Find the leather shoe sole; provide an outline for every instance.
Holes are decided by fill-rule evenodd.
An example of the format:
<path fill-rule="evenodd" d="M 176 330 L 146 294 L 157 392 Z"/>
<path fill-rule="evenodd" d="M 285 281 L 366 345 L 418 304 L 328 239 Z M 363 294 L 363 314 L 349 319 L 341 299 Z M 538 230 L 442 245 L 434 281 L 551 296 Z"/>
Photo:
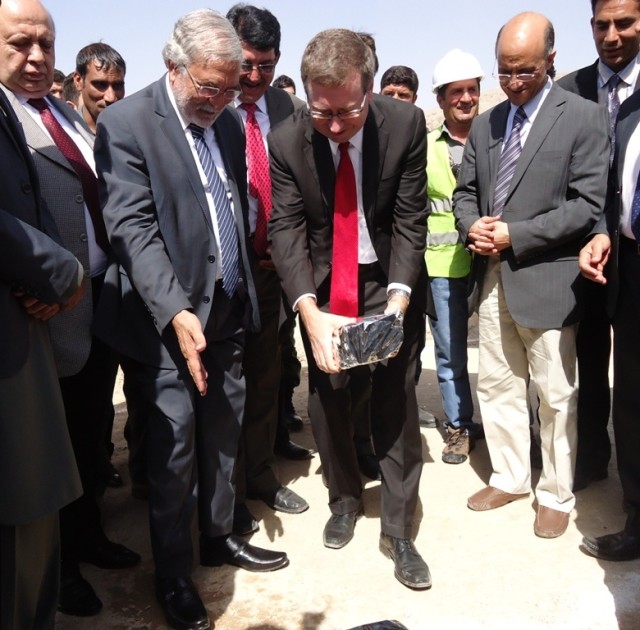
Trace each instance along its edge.
<path fill-rule="evenodd" d="M 101 610 L 103 606 L 101 601 L 97 596 L 91 584 L 79 574 L 61 578 L 60 590 L 57 608 L 61 613 L 74 616 L 87 617 L 97 615 Z"/>
<path fill-rule="evenodd" d="M 356 521 L 361 512 L 356 511 L 343 514 L 332 514 L 327 522 L 323 531 L 323 542 L 325 547 L 334 549 L 338 549 L 343 547 L 350 542 L 353 537 Z"/>
<path fill-rule="evenodd" d="M 162 608 L 170 626 L 178 630 L 207 630 L 213 627 L 209 620 L 207 612 L 190 578 L 156 578 L 156 597 Z"/>
<path fill-rule="evenodd" d="M 253 572 L 268 572 L 277 570 L 285 567 L 290 563 L 286 553 L 268 550 L 251 545 L 235 534 L 229 534 L 228 536 L 213 538 L 201 536 L 200 543 L 200 565 L 214 567 L 229 564 Z"/>
<path fill-rule="evenodd" d="M 582 548 L 591 555 L 597 558 L 610 561 L 628 561 L 640 558 L 640 536 L 634 536 L 628 533 L 623 531 L 594 538 L 583 537 L 582 542 Z"/>
<path fill-rule="evenodd" d="M 545 538 L 555 538 L 560 536 L 566 531 L 569 521 L 569 513 L 564 512 L 544 506 L 538 506 L 536 517 L 534 524 L 534 532 L 538 537 Z"/>
<path fill-rule="evenodd" d="M 381 550 L 385 555 L 393 560 L 395 565 L 394 574 L 397 580 L 407 587 L 418 590 L 428 589 L 432 586 L 432 582 L 430 572 L 426 563 L 416 549 L 412 541 L 405 539 L 394 538 L 381 533 L 379 545 Z"/>
<path fill-rule="evenodd" d="M 484 511 L 499 508 L 511 502 L 528 497 L 530 493 L 514 494 L 505 492 L 491 486 L 487 486 L 470 497 L 467 502 L 468 508 L 475 511 Z"/>
<path fill-rule="evenodd" d="M 141 562 L 141 556 L 123 545 L 106 540 L 83 552 L 79 560 L 104 569 L 121 569 L 134 567 Z"/>

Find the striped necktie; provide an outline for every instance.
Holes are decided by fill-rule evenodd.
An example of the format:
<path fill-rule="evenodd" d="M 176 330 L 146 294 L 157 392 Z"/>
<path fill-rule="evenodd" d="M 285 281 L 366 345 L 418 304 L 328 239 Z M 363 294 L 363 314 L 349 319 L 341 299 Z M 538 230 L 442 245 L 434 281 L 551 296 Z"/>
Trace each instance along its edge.
<path fill-rule="evenodd" d="M 514 116 L 512 128 L 510 134 L 501 154 L 495 188 L 493 211 L 493 216 L 501 216 L 503 212 L 511 181 L 515 172 L 518 160 L 522 151 L 520 132 L 523 123 L 527 116 L 522 107 L 519 107 Z"/>

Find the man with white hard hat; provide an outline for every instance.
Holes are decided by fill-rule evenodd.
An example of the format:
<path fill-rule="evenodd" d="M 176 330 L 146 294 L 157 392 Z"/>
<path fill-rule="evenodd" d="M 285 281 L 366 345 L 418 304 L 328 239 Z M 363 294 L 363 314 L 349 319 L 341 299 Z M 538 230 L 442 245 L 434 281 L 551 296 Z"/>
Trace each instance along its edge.
<path fill-rule="evenodd" d="M 440 59 L 434 68 L 432 88 L 445 119 L 443 124 L 427 135 L 427 173 L 430 210 L 425 258 L 437 319 L 428 317 L 435 345 L 437 373 L 447 432 L 446 442 L 442 455 L 443 462 L 457 464 L 465 461 L 477 438 L 482 435 L 482 425 L 473 422 L 473 405 L 467 367 L 467 339 L 468 325 L 467 280 L 472 260 L 457 232 L 452 207 L 452 197 L 464 148 L 473 120 L 479 112 L 480 82 L 484 75 L 478 60 L 472 54 L 454 48 Z"/>

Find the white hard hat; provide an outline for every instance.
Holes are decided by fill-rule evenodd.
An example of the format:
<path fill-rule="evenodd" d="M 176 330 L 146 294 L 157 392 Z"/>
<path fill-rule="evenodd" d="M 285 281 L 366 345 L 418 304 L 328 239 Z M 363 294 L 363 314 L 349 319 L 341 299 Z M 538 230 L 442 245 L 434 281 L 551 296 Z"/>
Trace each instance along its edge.
<path fill-rule="evenodd" d="M 477 58 L 471 54 L 456 48 L 450 51 L 438 61 L 433 71 L 432 84 L 432 89 L 435 94 L 440 87 L 455 81 L 477 78 L 480 80 L 484 78 L 484 74 Z"/>

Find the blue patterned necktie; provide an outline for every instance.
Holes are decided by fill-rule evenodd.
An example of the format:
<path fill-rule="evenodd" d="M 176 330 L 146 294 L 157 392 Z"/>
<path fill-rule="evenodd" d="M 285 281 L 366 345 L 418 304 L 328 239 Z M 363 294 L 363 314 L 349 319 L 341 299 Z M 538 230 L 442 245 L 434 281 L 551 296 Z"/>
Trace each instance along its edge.
<path fill-rule="evenodd" d="M 213 199 L 218 225 L 220 253 L 222 258 L 223 280 L 223 288 L 228 297 L 232 297 L 237 287 L 240 275 L 238 244 L 237 230 L 231 206 L 226 189 L 218 173 L 213 159 L 204 138 L 204 128 L 191 123 L 189 126 L 202 167 L 208 182 L 211 195 Z"/>
<path fill-rule="evenodd" d="M 621 79 L 618 74 L 613 74 L 609 79 L 608 83 L 607 102 L 607 106 L 609 114 L 610 132 L 611 145 L 610 164 L 611 165 L 613 161 L 615 145 L 615 127 L 618 114 L 620 107 L 620 102 L 617 89 Z"/>
<path fill-rule="evenodd" d="M 493 216 L 501 216 L 503 212 L 511 181 L 516 169 L 518 159 L 522 151 L 520 132 L 522 124 L 527 117 L 522 107 L 518 107 L 514 116 L 512 128 L 510 134 L 501 154 L 495 188 L 493 211 Z"/>

